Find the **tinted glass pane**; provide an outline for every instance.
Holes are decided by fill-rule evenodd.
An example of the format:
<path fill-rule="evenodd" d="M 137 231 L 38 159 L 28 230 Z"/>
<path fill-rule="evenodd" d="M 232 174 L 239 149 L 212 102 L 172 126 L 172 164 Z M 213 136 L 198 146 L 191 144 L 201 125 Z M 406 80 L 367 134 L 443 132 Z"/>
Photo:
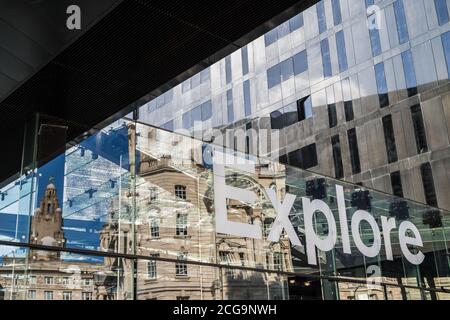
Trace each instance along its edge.
<path fill-rule="evenodd" d="M 247 46 L 246 46 L 241 49 L 242 65 L 242 71 L 243 75 L 244 75 L 248 74 L 249 70 L 248 54 L 248 50 Z"/>
<path fill-rule="evenodd" d="M 336 35 L 336 42 L 338 54 L 338 59 L 340 72 L 342 72 L 348 69 L 348 65 L 346 53 L 346 48 L 344 35 L 343 31 L 339 31 Z"/>
<path fill-rule="evenodd" d="M 295 103 L 293 103 L 283 108 L 284 118 L 284 126 L 286 126 L 286 127 L 296 123 L 299 121 L 298 114 L 297 104 Z"/>
<path fill-rule="evenodd" d="M 331 129 L 337 125 L 337 115 L 336 106 L 335 104 L 331 104 L 329 106 L 328 104 L 328 109 L 329 125 Z"/>
<path fill-rule="evenodd" d="M 226 78 L 226 82 L 227 84 L 231 82 L 232 78 L 231 60 L 231 56 L 227 56 L 225 59 L 225 66 Z"/>
<path fill-rule="evenodd" d="M 281 80 L 282 82 L 287 80 L 293 76 L 293 63 L 292 58 L 288 58 L 290 59 L 285 60 L 280 64 L 281 66 Z"/>
<path fill-rule="evenodd" d="M 346 120 L 348 123 L 348 121 L 352 121 L 354 118 L 353 104 L 352 101 L 345 101 L 344 104 L 344 108 Z"/>
<path fill-rule="evenodd" d="M 374 57 L 379 55 L 382 52 L 380 38 L 379 30 L 380 29 L 372 27 L 374 28 L 369 28 L 369 32 L 371 43 L 372 53 Z M 374 15 L 373 15 L 367 19 L 369 19 L 369 21 L 373 21 L 373 19 L 375 19 Z"/>
<path fill-rule="evenodd" d="M 205 121 L 211 118 L 212 116 L 212 105 L 211 101 L 207 101 L 201 105 L 201 113 L 202 121 Z"/>
<path fill-rule="evenodd" d="M 425 195 L 426 203 L 431 206 L 437 207 L 438 204 L 437 201 L 435 190 L 434 181 L 433 177 L 432 170 L 430 163 L 425 163 L 420 166 L 421 171 L 422 179 Z"/>
<path fill-rule="evenodd" d="M 265 39 L 265 46 L 269 46 L 270 45 L 278 40 L 277 29 L 275 28 L 264 35 Z"/>
<path fill-rule="evenodd" d="M 406 83 L 409 94 L 409 96 L 415 95 L 417 92 L 417 84 L 415 72 L 414 67 L 413 58 L 410 50 L 409 50 L 402 53 L 402 57 L 403 65 L 405 76 Z"/>
<path fill-rule="evenodd" d="M 280 64 L 278 64 L 272 67 L 267 70 L 268 86 L 269 89 L 278 85 L 281 83 L 281 71 Z"/>
<path fill-rule="evenodd" d="M 339 135 L 336 135 L 331 138 L 334 165 L 335 171 L 335 178 L 339 179 L 343 177 L 344 176 L 342 159 L 340 141 Z"/>
<path fill-rule="evenodd" d="M 321 45 L 322 61 L 323 65 L 324 77 L 328 77 L 332 76 L 332 70 L 331 63 L 329 46 L 328 39 L 325 39 L 321 41 Z"/>
<path fill-rule="evenodd" d="M 182 125 L 184 129 L 190 129 L 191 127 L 190 116 L 190 112 L 188 111 L 189 112 L 185 112 L 182 117 Z"/>
<path fill-rule="evenodd" d="M 270 114 L 271 126 L 272 129 L 282 129 L 283 127 L 283 114 L 281 110 L 276 110 L 278 111 L 275 111 Z"/>
<path fill-rule="evenodd" d="M 230 123 L 234 121 L 234 116 L 233 103 L 233 99 L 232 90 L 228 90 L 227 93 L 227 110 L 228 122 Z"/>
<path fill-rule="evenodd" d="M 210 80 L 210 68 L 208 68 L 202 71 L 201 70 L 200 78 L 201 76 L 201 81 L 202 83 L 206 82 Z"/>
<path fill-rule="evenodd" d="M 335 26 L 339 25 L 342 21 L 341 11 L 340 0 L 332 0 L 332 7 L 334 24 Z"/>
<path fill-rule="evenodd" d="M 294 65 L 294 71 L 295 75 L 301 74 L 302 73 L 308 70 L 307 52 L 305 50 L 301 52 L 295 55 L 294 55 L 293 59 Z"/>
<path fill-rule="evenodd" d="M 324 3 L 325 2 L 321 1 L 316 5 L 318 20 L 319 29 L 319 33 L 323 33 L 327 29 L 325 12 Z"/>
<path fill-rule="evenodd" d="M 174 130 L 174 124 L 172 119 L 171 121 L 169 121 L 162 125 L 162 128 L 167 130 L 172 131 Z"/>
<path fill-rule="evenodd" d="M 350 152 L 352 169 L 353 174 L 356 174 L 361 172 L 358 144 L 356 131 L 353 127 L 353 129 L 348 130 L 347 134 L 348 136 L 348 140 Z"/>
<path fill-rule="evenodd" d="M 311 101 L 310 97 L 306 97 L 297 101 L 297 106 L 298 120 L 301 121 L 302 121 L 312 116 L 312 111 L 310 110 L 311 106 Z"/>
<path fill-rule="evenodd" d="M 426 133 L 422 114 L 420 105 L 416 105 L 412 107 L 411 108 L 411 112 L 412 118 L 415 134 L 417 149 L 418 154 L 420 154 L 428 151 Z"/>
<path fill-rule="evenodd" d="M 446 61 L 449 78 L 450 78 L 450 32 L 446 32 L 441 36 L 442 40 L 443 47 Z"/>
<path fill-rule="evenodd" d="M 398 160 L 394 133 L 391 114 L 387 116 L 383 117 L 382 121 L 383 125 L 385 139 L 386 147 L 388 158 L 388 162 L 390 163 L 395 162 Z"/>
<path fill-rule="evenodd" d="M 318 163 L 317 158 L 316 144 L 312 144 L 310 145 L 305 147 L 301 149 L 293 151 L 288 154 L 289 163 L 290 165 L 304 169 L 308 169 L 317 166 Z"/>
<path fill-rule="evenodd" d="M 192 77 L 191 82 L 191 87 L 194 88 L 200 85 L 201 81 L 200 73 L 198 73 Z"/>
<path fill-rule="evenodd" d="M 391 176 L 391 183 L 394 196 L 403 197 L 403 191 L 401 177 L 400 171 L 396 171 L 396 172 L 391 173 L 390 178 Z"/>
<path fill-rule="evenodd" d="M 374 5 L 374 0 L 365 0 L 366 6 L 367 8 L 373 5 Z"/>
<path fill-rule="evenodd" d="M 249 116 L 251 113 L 251 103 L 250 88 L 250 84 L 249 80 L 246 80 L 243 84 L 244 103 L 244 106 L 245 116 Z"/>
<path fill-rule="evenodd" d="M 195 127 L 194 126 L 197 122 L 197 126 L 199 125 L 198 123 L 202 121 L 202 110 L 201 106 L 198 106 L 191 110 L 191 127 Z"/>
<path fill-rule="evenodd" d="M 406 19 L 403 2 L 403 0 L 398 0 L 394 2 L 394 9 L 399 39 L 400 44 L 402 44 L 408 41 L 409 39 L 408 29 Z"/>
<path fill-rule="evenodd" d="M 389 105 L 389 101 L 387 95 L 388 91 L 387 86 L 385 75 L 384 67 L 384 63 L 380 63 L 376 65 L 375 66 L 375 73 L 378 92 L 380 96 L 380 106 L 383 107 Z"/>
<path fill-rule="evenodd" d="M 281 25 L 277 27 L 278 35 L 278 39 L 280 39 L 289 34 L 290 32 L 290 30 L 289 21 L 287 21 L 281 24 Z"/>
<path fill-rule="evenodd" d="M 291 32 L 292 32 L 302 27 L 303 27 L 304 23 L 303 17 L 303 13 L 301 13 L 291 19 L 289 22 L 290 22 L 290 28 Z"/>
<path fill-rule="evenodd" d="M 308 169 L 314 167 L 318 165 L 317 152 L 316 148 L 316 144 L 312 144 L 310 145 L 305 147 L 301 149 L 303 161 L 303 164 L 302 168 L 304 169 Z"/>
<path fill-rule="evenodd" d="M 305 118 L 311 118 L 313 116 L 312 105 L 312 101 L 311 97 L 309 97 L 305 100 L 304 104 L 305 110 Z"/>
<path fill-rule="evenodd" d="M 435 6 L 439 25 L 442 25 L 448 22 L 449 22 L 449 16 L 447 4 L 446 0 L 435 0 Z"/>

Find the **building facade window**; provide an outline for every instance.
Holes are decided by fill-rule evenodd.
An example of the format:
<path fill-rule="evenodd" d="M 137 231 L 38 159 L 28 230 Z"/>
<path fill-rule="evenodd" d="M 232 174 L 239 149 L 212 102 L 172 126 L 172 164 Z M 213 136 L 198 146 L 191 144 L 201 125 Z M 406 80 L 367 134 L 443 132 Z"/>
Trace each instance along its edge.
<path fill-rule="evenodd" d="M 326 17 L 325 12 L 324 2 L 323 0 L 319 2 L 318 2 L 316 6 L 316 10 L 318 19 L 319 32 L 320 34 L 326 31 L 327 29 Z"/>
<path fill-rule="evenodd" d="M 28 299 L 33 300 L 37 299 L 36 298 L 36 290 L 28 290 Z"/>
<path fill-rule="evenodd" d="M 249 47 L 245 46 L 241 48 L 242 69 L 242 72 L 243 76 L 247 75 L 249 72 L 249 65 L 248 52 L 248 48 Z"/>
<path fill-rule="evenodd" d="M 322 63 L 323 69 L 323 73 L 325 78 L 333 76 L 332 75 L 332 68 L 330 54 L 329 44 L 328 39 L 323 39 L 325 40 L 322 40 L 320 45 L 321 47 Z"/>
<path fill-rule="evenodd" d="M 428 148 L 427 141 L 426 132 L 424 124 L 423 117 L 420 104 L 411 107 L 411 113 L 414 130 L 417 149 L 417 153 L 419 154 L 423 153 L 428 152 Z"/>
<path fill-rule="evenodd" d="M 408 94 L 409 97 L 413 96 L 417 94 L 417 84 L 414 66 L 413 58 L 412 54 L 410 50 L 407 50 L 401 54 L 402 59 L 405 78 Z"/>
<path fill-rule="evenodd" d="M 333 16 L 334 26 L 336 26 L 342 23 L 342 19 L 341 10 L 340 0 L 331 0 Z"/>
<path fill-rule="evenodd" d="M 354 116 L 353 103 L 352 101 L 345 101 L 344 104 L 344 108 L 345 118 L 347 122 L 353 121 L 354 120 Z"/>
<path fill-rule="evenodd" d="M 274 43 L 278 40 L 278 36 L 277 29 L 275 28 L 268 32 L 264 35 L 265 42 L 265 46 L 267 47 Z"/>
<path fill-rule="evenodd" d="M 390 174 L 392 190 L 394 195 L 398 197 L 402 197 L 403 199 L 403 189 L 402 184 L 401 175 L 400 171 L 395 171 L 397 172 L 393 172 Z"/>
<path fill-rule="evenodd" d="M 445 32 L 447 33 L 442 34 L 441 38 L 444 52 L 447 68 L 447 72 L 449 79 L 450 77 L 450 32 Z"/>
<path fill-rule="evenodd" d="M 52 277 L 47 276 L 45 277 L 44 278 L 44 282 L 46 285 L 50 285 L 54 284 L 54 278 Z"/>
<path fill-rule="evenodd" d="M 68 291 L 64 291 L 62 295 L 63 296 L 63 300 L 72 300 L 72 292 Z"/>
<path fill-rule="evenodd" d="M 37 277 L 35 276 L 31 276 L 29 277 L 30 281 L 30 284 L 36 284 L 37 282 Z"/>
<path fill-rule="evenodd" d="M 63 277 L 62 280 L 62 284 L 65 285 L 69 285 L 69 277 Z"/>
<path fill-rule="evenodd" d="M 339 179 L 344 177 L 343 165 L 342 160 L 341 148 L 340 143 L 340 139 L 339 135 L 336 135 L 331 138 L 332 147 L 333 159 L 335 171 L 335 178 Z"/>
<path fill-rule="evenodd" d="M 281 252 L 274 252 L 273 255 L 273 269 L 278 271 L 282 271 L 283 269 L 283 256 Z"/>
<path fill-rule="evenodd" d="M 293 56 L 294 72 L 295 75 L 302 74 L 302 73 L 307 71 L 308 69 L 308 63 L 307 52 L 308 51 L 304 50 L 298 53 Z"/>
<path fill-rule="evenodd" d="M 400 44 L 406 43 L 409 39 L 409 35 L 406 17 L 405 15 L 404 6 L 403 0 L 396 0 L 393 5 L 396 20 L 397 30 L 398 35 Z"/>
<path fill-rule="evenodd" d="M 425 196 L 426 204 L 430 206 L 437 207 L 438 205 L 437 198 L 435 190 L 434 180 L 432 170 L 432 168 L 430 163 L 425 163 L 420 166 L 421 176 L 422 176 L 422 180 Z"/>
<path fill-rule="evenodd" d="M 147 278 L 150 279 L 156 279 L 157 277 L 157 264 L 156 260 L 151 260 L 147 261 Z M 153 257 L 159 257 L 159 254 L 154 254 Z"/>
<path fill-rule="evenodd" d="M 175 197 L 179 199 L 185 200 L 187 199 L 186 186 L 182 185 L 175 185 L 174 189 L 175 191 Z"/>
<path fill-rule="evenodd" d="M 156 219 L 152 219 L 150 223 L 150 234 L 152 238 L 159 238 L 160 234 L 159 225 L 158 221 Z"/>
<path fill-rule="evenodd" d="M 47 300 L 53 300 L 53 291 L 44 291 L 44 299 Z"/>
<path fill-rule="evenodd" d="M 392 120 L 392 115 L 388 115 L 382 118 L 382 119 L 384 134 L 387 153 L 388 158 L 388 162 L 391 163 L 396 162 L 398 159 L 396 145 L 395 137 Z"/>
<path fill-rule="evenodd" d="M 448 10 L 447 1 L 445 0 L 434 0 L 436 12 L 438 20 L 438 24 L 441 26 L 449 22 L 449 14 Z"/>
<path fill-rule="evenodd" d="M 250 86 L 250 82 L 251 81 L 247 80 L 243 82 L 243 87 L 244 105 L 244 112 L 246 117 L 250 116 L 252 113 L 251 103 Z"/>
<path fill-rule="evenodd" d="M 225 68 L 226 84 L 227 84 L 231 83 L 232 79 L 232 68 L 231 61 L 231 57 L 230 55 L 225 58 Z"/>
<path fill-rule="evenodd" d="M 318 165 L 318 160 L 317 155 L 316 144 L 311 144 L 300 149 L 293 151 L 288 154 L 288 160 L 290 165 L 303 169 L 309 169 Z"/>
<path fill-rule="evenodd" d="M 332 128 L 336 127 L 337 125 L 337 115 L 336 104 L 329 104 L 327 107 L 328 111 L 329 127 Z"/>
<path fill-rule="evenodd" d="M 357 174 L 361 172 L 361 168 L 360 161 L 358 143 L 356 129 L 354 128 L 349 130 L 348 130 L 347 134 L 350 153 L 351 162 L 352 170 L 353 174 Z"/>
<path fill-rule="evenodd" d="M 371 45 L 372 52 L 372 56 L 375 57 L 381 54 L 382 52 L 380 37 L 379 29 L 378 26 L 372 27 L 374 26 L 370 26 L 373 21 L 376 21 L 376 14 L 372 14 L 374 15 L 369 16 L 368 20 L 369 22 L 369 33 Z"/>
<path fill-rule="evenodd" d="M 182 213 L 178 213 L 176 217 L 176 235 L 179 236 L 187 236 L 188 232 L 187 231 L 187 218 L 188 218 L 187 214 Z"/>
<path fill-rule="evenodd" d="M 228 123 L 230 123 L 234 122 L 234 115 L 233 98 L 233 94 L 231 89 L 229 90 L 228 90 L 226 94 L 227 104 L 227 111 Z"/>
<path fill-rule="evenodd" d="M 345 42 L 344 31 L 340 30 L 342 31 L 337 32 L 336 35 L 336 43 L 338 55 L 338 60 L 339 68 L 340 72 L 345 72 L 348 68 L 348 64 L 346 50 L 346 46 Z"/>
<path fill-rule="evenodd" d="M 187 265 L 185 261 L 187 260 L 187 254 L 185 253 L 179 253 L 177 257 L 177 261 L 175 265 L 176 276 L 187 276 L 188 274 L 188 270 Z"/>
<path fill-rule="evenodd" d="M 292 32 L 303 27 L 304 25 L 304 20 L 303 13 L 301 13 L 297 15 L 290 19 L 289 24 L 290 24 L 290 28 L 291 32 Z"/>
<path fill-rule="evenodd" d="M 82 292 L 82 300 L 92 300 L 92 292 Z"/>
<path fill-rule="evenodd" d="M 149 188 L 149 202 L 152 202 L 157 200 L 158 196 L 158 191 L 156 187 L 153 187 Z"/>
<path fill-rule="evenodd" d="M 376 65 L 375 66 L 375 74 L 377 87 L 379 98 L 380 108 L 383 108 L 388 106 L 389 105 L 389 101 L 387 84 L 385 74 L 384 64 L 383 62 Z"/>

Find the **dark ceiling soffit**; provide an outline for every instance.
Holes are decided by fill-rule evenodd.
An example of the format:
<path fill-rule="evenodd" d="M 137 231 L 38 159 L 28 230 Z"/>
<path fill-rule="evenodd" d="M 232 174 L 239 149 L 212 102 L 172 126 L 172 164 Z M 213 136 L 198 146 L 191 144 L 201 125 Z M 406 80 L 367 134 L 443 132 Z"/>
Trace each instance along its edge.
<path fill-rule="evenodd" d="M 286 21 L 310 7 L 319 2 L 319 0 L 300 0 L 298 3 L 271 19 L 222 49 L 181 74 L 127 106 L 118 112 L 97 124 L 85 133 L 69 142 L 69 145 L 75 145 L 89 136 L 97 132 L 113 122 L 131 113 L 141 106 L 157 97 L 167 91 L 175 87 L 191 77 L 224 58 L 235 51 L 246 45 Z"/>
<path fill-rule="evenodd" d="M 101 20 L 119 5 L 123 0 L 116 0 L 109 8 L 87 24 L 82 26 L 82 31 L 75 37 L 62 46 L 56 53 L 50 56 L 46 63 L 44 63 L 32 73 L 25 78 L 14 87 L 7 95 L 3 96 L 0 100 L 0 105 L 4 101 L 20 87 L 48 65 L 52 61 L 62 52 L 69 47 L 87 32 L 98 22 Z M 72 4 L 77 4 L 74 0 Z"/>

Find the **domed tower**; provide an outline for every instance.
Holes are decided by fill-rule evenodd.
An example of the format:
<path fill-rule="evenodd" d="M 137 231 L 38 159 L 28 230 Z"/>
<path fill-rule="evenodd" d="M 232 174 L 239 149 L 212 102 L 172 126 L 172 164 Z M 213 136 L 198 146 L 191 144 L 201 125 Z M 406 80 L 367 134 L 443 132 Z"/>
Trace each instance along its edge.
<path fill-rule="evenodd" d="M 65 243 L 64 234 L 62 229 L 63 225 L 62 211 L 59 206 L 59 200 L 58 202 L 56 187 L 51 178 L 50 178 L 43 197 L 41 200 L 40 207 L 36 209 L 33 218 L 32 216 L 30 235 L 30 243 L 35 244 L 57 247 L 64 247 Z M 38 260 L 49 260 L 55 258 L 59 258 L 59 252 L 48 252 L 32 250 L 30 252 L 31 259 Z"/>

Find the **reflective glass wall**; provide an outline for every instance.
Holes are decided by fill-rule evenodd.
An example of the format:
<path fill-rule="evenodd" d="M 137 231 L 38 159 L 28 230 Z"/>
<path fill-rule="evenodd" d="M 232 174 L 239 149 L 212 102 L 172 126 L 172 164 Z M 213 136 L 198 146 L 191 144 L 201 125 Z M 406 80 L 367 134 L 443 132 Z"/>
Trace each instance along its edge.
<path fill-rule="evenodd" d="M 250 142 L 248 148 L 251 153 L 322 174 L 449 210 L 450 200 L 448 196 L 450 163 L 449 158 L 449 75 L 450 43 L 449 2 L 445 0 L 324 0 L 302 12 L 170 90 L 161 94 L 141 107 L 139 111 L 140 121 L 170 130 L 183 131 L 210 142 L 210 135 L 226 134 L 224 130 L 249 132 Z M 267 135 L 273 135 L 273 143 L 262 149 L 252 148 Z M 311 155 L 306 161 L 300 161 L 298 156 L 301 152 Z M 236 148 L 245 151 L 245 144 Z M 234 149 L 231 139 L 228 147 Z"/>
<path fill-rule="evenodd" d="M 449 299 L 449 212 L 333 179 L 264 158 L 251 155 L 147 125 L 128 118 L 123 118 L 92 135 L 70 144 L 65 152 L 34 168 L 2 189 L 0 225 L 1 239 L 0 291 L 2 299 L 90 300 L 121 299 L 318 299 Z"/>

